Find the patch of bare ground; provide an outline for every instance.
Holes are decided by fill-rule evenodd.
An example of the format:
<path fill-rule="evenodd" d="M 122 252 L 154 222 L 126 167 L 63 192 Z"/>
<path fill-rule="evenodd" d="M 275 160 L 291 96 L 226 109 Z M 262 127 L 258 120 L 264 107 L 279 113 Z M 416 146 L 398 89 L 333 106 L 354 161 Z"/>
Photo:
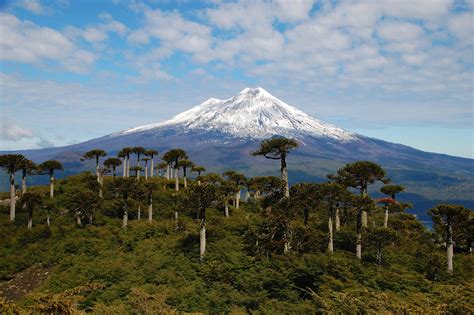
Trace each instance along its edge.
<path fill-rule="evenodd" d="M 48 277 L 51 272 L 51 268 L 48 268 L 40 266 L 34 266 L 15 274 L 11 280 L 1 283 L 0 284 L 0 297 L 4 298 L 8 301 L 15 301 L 21 298 L 25 295 L 32 292 L 46 281 Z"/>

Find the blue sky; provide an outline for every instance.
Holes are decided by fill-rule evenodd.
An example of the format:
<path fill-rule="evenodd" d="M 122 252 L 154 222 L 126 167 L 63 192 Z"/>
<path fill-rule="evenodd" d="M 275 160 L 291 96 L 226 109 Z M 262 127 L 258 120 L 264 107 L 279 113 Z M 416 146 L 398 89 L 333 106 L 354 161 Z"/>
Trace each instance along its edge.
<path fill-rule="evenodd" d="M 367 1 L 291 0 L 259 1 L 169 1 L 21 0 L 0 2 L 0 149 L 20 149 L 67 145 L 136 126 L 161 121 L 200 103 L 210 97 L 227 98 L 246 87 L 261 86 L 277 97 L 315 117 L 362 134 L 412 146 L 424 150 L 474 158 L 474 68 L 474 1 L 431 0 Z"/>

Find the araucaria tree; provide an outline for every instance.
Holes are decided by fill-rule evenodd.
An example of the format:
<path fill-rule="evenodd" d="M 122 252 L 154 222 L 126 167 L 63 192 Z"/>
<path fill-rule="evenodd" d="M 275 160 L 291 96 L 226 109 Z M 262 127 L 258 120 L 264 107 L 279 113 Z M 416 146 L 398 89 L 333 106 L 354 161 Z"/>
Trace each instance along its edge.
<path fill-rule="evenodd" d="M 179 168 L 180 166 L 183 170 L 183 176 L 184 188 L 187 188 L 187 169 L 190 168 L 194 167 L 194 163 L 191 161 L 187 159 L 185 159 L 179 161 Z"/>
<path fill-rule="evenodd" d="M 50 179 L 50 197 L 53 198 L 54 196 L 54 172 L 58 170 L 63 170 L 63 166 L 60 161 L 54 160 L 49 160 L 42 163 L 38 166 L 38 168 L 41 174 L 45 174 L 49 175 Z"/>
<path fill-rule="evenodd" d="M 200 261 L 202 262 L 204 259 L 206 248 L 206 209 L 212 205 L 212 203 L 218 199 L 218 194 L 217 189 L 213 184 L 205 183 L 201 185 L 193 185 L 188 195 L 189 201 L 191 202 L 187 203 L 192 206 L 197 208 L 199 214 L 200 222 Z"/>
<path fill-rule="evenodd" d="M 453 240 L 454 230 L 463 226 L 469 221 L 470 210 L 461 205 L 441 204 L 429 210 L 428 213 L 432 218 L 435 225 L 434 228 L 437 232 L 444 236 L 447 250 L 447 267 L 449 273 L 453 272 L 453 266 L 454 244 Z"/>
<path fill-rule="evenodd" d="M 158 151 L 154 150 L 147 150 L 144 154 L 150 158 L 151 165 L 150 163 L 150 177 L 153 177 L 154 175 L 154 158 L 157 154 L 158 156 Z"/>
<path fill-rule="evenodd" d="M 276 137 L 271 139 L 263 140 L 261 143 L 260 148 L 255 151 L 251 154 L 255 156 L 259 155 L 263 155 L 264 157 L 269 159 L 280 160 L 280 164 L 281 178 L 285 184 L 284 191 L 284 196 L 289 198 L 288 173 L 286 159 L 290 151 L 298 147 L 298 143 L 294 140 L 283 137 Z"/>
<path fill-rule="evenodd" d="M 33 214 L 34 210 L 41 206 L 43 200 L 40 194 L 27 192 L 22 195 L 22 196 L 19 201 L 20 203 L 27 212 L 28 214 L 28 229 L 31 229 L 33 225 Z"/>
<path fill-rule="evenodd" d="M 207 170 L 202 166 L 193 166 L 191 170 L 192 172 L 196 172 L 198 173 L 198 177 L 200 177 L 202 172 L 204 172 Z M 202 184 L 201 183 L 200 179 L 198 179 L 198 185 Z"/>
<path fill-rule="evenodd" d="M 117 177 L 116 176 L 116 168 L 120 166 L 122 163 L 122 161 L 118 158 L 107 158 L 103 163 L 105 167 L 112 171 L 113 178 Z"/>
<path fill-rule="evenodd" d="M 35 163 L 33 161 L 26 159 L 25 159 L 22 164 L 21 166 L 22 176 L 22 195 L 26 193 L 27 191 L 27 182 L 26 184 L 27 175 L 33 175 L 37 167 Z"/>
<path fill-rule="evenodd" d="M 404 187 L 399 185 L 386 185 L 380 188 L 380 192 L 386 195 L 390 196 L 394 203 L 396 202 L 396 194 L 397 194 L 404 191 Z M 387 203 L 385 210 L 384 225 L 385 228 L 389 227 L 388 226 L 389 212 L 389 208 Z"/>
<path fill-rule="evenodd" d="M 97 182 L 100 183 L 100 176 L 99 169 L 100 159 L 101 157 L 105 157 L 108 154 L 103 150 L 99 149 L 96 149 L 89 151 L 84 154 L 81 160 L 88 160 L 95 159 L 96 165 L 96 170 Z"/>
<path fill-rule="evenodd" d="M 228 180 L 232 181 L 235 185 L 237 189 L 235 193 L 234 201 L 235 200 L 234 206 L 239 209 L 240 199 L 240 187 L 246 184 L 246 179 L 244 175 L 236 172 L 232 170 L 229 170 L 225 172 L 224 171 L 223 176 L 227 177 Z"/>
<path fill-rule="evenodd" d="M 26 160 L 24 156 L 20 154 L 8 154 L 6 155 L 0 155 L 0 168 L 4 169 L 9 175 L 10 191 L 10 221 L 14 222 L 15 216 L 16 197 L 15 186 L 15 179 L 14 177 L 16 172 L 20 170 L 25 160 Z"/>
<path fill-rule="evenodd" d="M 150 161 L 150 158 L 146 157 L 141 160 L 144 161 L 145 165 L 144 170 L 145 176 L 145 180 L 148 180 L 148 161 Z"/>
<path fill-rule="evenodd" d="M 169 151 L 168 151 L 163 155 L 162 159 L 168 163 L 168 164 L 172 164 L 174 169 L 175 169 L 175 190 L 179 192 L 179 161 L 182 160 L 187 159 L 188 157 L 185 151 L 181 149 L 173 149 Z"/>
<path fill-rule="evenodd" d="M 142 160 L 139 158 L 143 155 L 145 155 L 146 150 L 142 147 L 133 147 L 131 152 L 137 155 L 137 166 L 140 166 L 140 161 Z"/>
<path fill-rule="evenodd" d="M 152 181 L 151 181 L 144 183 L 144 189 L 148 204 L 148 218 L 149 222 L 151 222 L 153 218 L 153 195 L 154 191 L 156 191 L 158 187 L 157 183 Z"/>
<path fill-rule="evenodd" d="M 386 176 L 385 170 L 379 165 L 369 161 L 359 161 L 357 162 L 347 164 L 337 171 L 336 175 L 329 175 L 328 178 L 333 180 L 346 187 L 351 187 L 359 190 L 361 196 L 368 196 L 368 185 L 380 181 L 386 184 L 390 181 Z M 362 226 L 367 228 L 367 212 L 362 208 Z"/>
<path fill-rule="evenodd" d="M 123 148 L 118 152 L 118 156 L 123 158 L 123 177 L 129 177 L 130 161 L 130 155 L 132 151 L 132 148 L 128 147 Z"/>

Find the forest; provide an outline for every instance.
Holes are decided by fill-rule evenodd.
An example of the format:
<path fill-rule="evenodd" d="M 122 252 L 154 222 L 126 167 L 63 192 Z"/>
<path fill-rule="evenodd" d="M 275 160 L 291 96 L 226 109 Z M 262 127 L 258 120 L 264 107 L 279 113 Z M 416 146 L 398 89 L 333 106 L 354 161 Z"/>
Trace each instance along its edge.
<path fill-rule="evenodd" d="M 54 177 L 64 169 L 60 161 L 50 160 L 37 165 L 20 154 L 0 155 L 0 166 L 10 177 L 10 192 L 0 192 L 0 312 L 8 314 L 223 314 L 427 313 L 472 314 L 474 310 L 474 261 L 472 250 L 474 239 L 474 211 L 463 206 L 454 204 L 439 204 L 428 211 L 434 226 L 429 230 L 414 216 L 404 212 L 412 205 L 396 200 L 404 191 L 403 183 L 393 183 L 382 166 L 370 161 L 355 161 L 328 175 L 325 183 L 298 183 L 289 187 L 287 161 L 299 144 L 293 139 L 276 137 L 262 141 L 252 154 L 257 159 L 265 158 L 278 167 L 282 175 L 249 177 L 230 169 L 220 174 L 206 172 L 206 166 L 196 165 L 183 149 L 172 149 L 163 153 L 141 147 L 125 147 L 113 158 L 100 148 L 84 153 L 82 159 L 95 165 L 95 169 L 58 180 Z M 27 186 L 30 176 L 48 176 L 51 184 L 42 186 Z M 369 196 L 374 189 L 383 194 L 383 199 Z"/>

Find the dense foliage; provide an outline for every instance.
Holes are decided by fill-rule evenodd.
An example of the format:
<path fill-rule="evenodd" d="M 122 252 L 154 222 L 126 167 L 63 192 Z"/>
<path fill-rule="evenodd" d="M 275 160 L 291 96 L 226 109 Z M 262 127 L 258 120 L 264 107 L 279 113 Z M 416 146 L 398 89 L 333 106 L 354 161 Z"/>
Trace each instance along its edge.
<path fill-rule="evenodd" d="M 323 184 L 303 183 L 292 186 L 286 198 L 286 182 L 276 177 L 256 177 L 251 179 L 230 170 L 222 174 L 207 174 L 188 181 L 186 189 L 183 181 L 170 176 L 142 178 L 106 176 L 82 173 L 56 182 L 54 198 L 50 195 L 50 186 L 31 186 L 19 202 L 15 221 L 9 222 L 9 204 L 0 206 L 0 294 L 9 298 L 8 280 L 15 281 L 18 274 L 37 267 L 48 273 L 47 280 L 13 301 L 0 300 L 0 311 L 8 313 L 58 313 L 91 312 L 103 314 L 130 313 L 140 314 L 186 312 L 225 313 L 291 313 L 302 314 L 324 312 L 350 313 L 377 312 L 428 312 L 471 313 L 474 308 L 474 259 L 471 253 L 473 220 L 473 213 L 464 207 L 441 205 L 431 211 L 435 224 L 433 231 L 428 230 L 413 216 L 400 211 L 390 211 L 390 220 L 385 228 L 386 204 L 377 204 L 365 194 L 367 185 L 385 177 L 383 169 L 375 167 L 375 176 L 366 173 L 358 183 L 348 180 L 350 172 L 358 172 L 347 167 L 334 176 L 335 181 Z M 454 248 L 453 271 L 446 269 L 446 237 L 451 237 Z M 187 156 L 174 150 L 164 167 L 171 163 L 176 172 Z M 360 220 L 361 209 L 369 214 L 367 227 L 362 226 Z M 202 229 L 204 225 L 207 242 L 204 255 L 202 245 Z M 361 243 L 361 259 L 356 258 L 356 246 Z M 239 204 L 239 188 L 247 190 Z M 350 192 L 351 187 L 364 190 L 364 194 Z M 446 235 L 448 220 L 451 227 L 451 235 Z M 128 151 L 123 154 L 124 161 L 129 160 Z M 27 224 L 32 217 L 32 228 L 27 229 Z M 111 167 L 120 166 L 114 162 Z"/>

